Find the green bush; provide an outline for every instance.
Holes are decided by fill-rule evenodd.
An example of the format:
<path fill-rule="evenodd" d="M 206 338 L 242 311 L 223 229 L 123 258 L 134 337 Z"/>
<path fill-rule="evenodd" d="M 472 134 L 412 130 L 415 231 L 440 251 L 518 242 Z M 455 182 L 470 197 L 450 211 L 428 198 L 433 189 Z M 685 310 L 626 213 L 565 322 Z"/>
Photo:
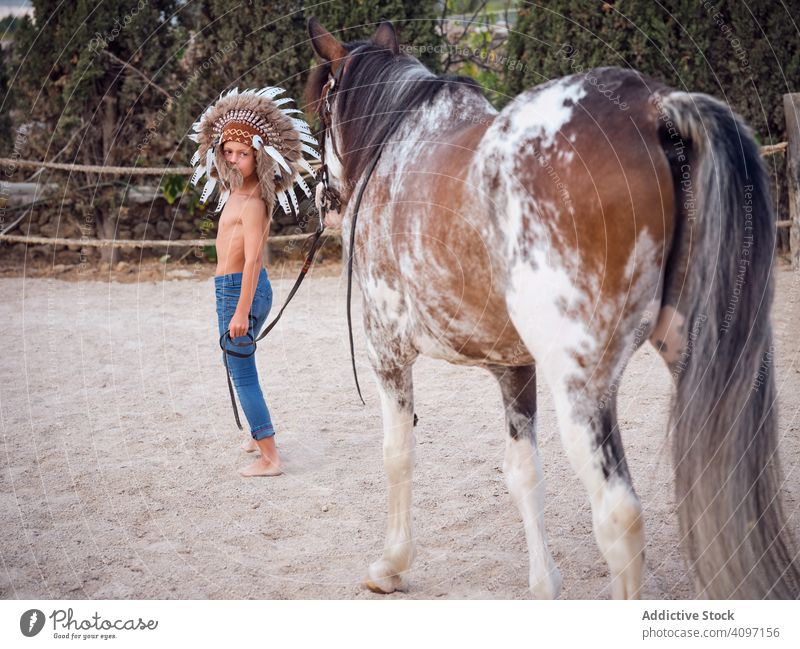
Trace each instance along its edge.
<path fill-rule="evenodd" d="M 680 89 L 709 93 L 726 101 L 749 122 L 764 143 L 782 141 L 785 133 L 782 94 L 800 90 L 800 42 L 793 18 L 800 14 L 800 2 L 775 3 L 762 0 L 673 0 L 661 3 L 644 0 L 601 2 L 581 0 L 552 0 L 545 4 L 519 3 L 518 21 L 509 37 L 509 54 L 518 58 L 524 67 L 506 72 L 506 87 L 510 96 L 548 79 L 572 73 L 575 64 L 587 68 L 610 65 L 634 68 Z M 573 49 L 571 58 L 565 57 L 565 45 Z"/>

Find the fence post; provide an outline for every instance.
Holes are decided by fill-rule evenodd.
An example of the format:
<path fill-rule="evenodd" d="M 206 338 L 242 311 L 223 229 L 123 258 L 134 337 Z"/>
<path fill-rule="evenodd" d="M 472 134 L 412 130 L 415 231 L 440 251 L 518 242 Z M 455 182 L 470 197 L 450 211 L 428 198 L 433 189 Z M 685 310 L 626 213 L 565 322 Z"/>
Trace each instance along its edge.
<path fill-rule="evenodd" d="M 800 93 L 783 94 L 788 145 L 787 150 L 787 168 L 789 196 L 789 215 L 791 223 L 790 230 L 790 252 L 793 270 L 800 270 Z"/>

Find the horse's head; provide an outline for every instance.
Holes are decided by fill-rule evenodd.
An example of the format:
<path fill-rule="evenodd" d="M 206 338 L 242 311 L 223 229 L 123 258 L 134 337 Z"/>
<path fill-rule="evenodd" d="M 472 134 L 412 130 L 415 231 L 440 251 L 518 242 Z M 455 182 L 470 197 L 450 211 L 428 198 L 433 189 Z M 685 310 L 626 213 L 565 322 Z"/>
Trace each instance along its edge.
<path fill-rule="evenodd" d="M 326 30 L 314 17 L 307 23 L 312 46 L 321 63 L 313 71 L 305 89 L 305 102 L 307 109 L 319 117 L 324 131 L 323 153 L 331 187 L 337 191 L 346 203 L 382 134 L 390 111 L 404 108 L 401 100 L 408 90 L 397 81 L 409 79 L 408 71 L 413 68 L 416 77 L 433 76 L 418 60 L 408 54 L 401 54 L 394 28 L 390 22 L 382 22 L 370 40 L 343 43 Z"/>

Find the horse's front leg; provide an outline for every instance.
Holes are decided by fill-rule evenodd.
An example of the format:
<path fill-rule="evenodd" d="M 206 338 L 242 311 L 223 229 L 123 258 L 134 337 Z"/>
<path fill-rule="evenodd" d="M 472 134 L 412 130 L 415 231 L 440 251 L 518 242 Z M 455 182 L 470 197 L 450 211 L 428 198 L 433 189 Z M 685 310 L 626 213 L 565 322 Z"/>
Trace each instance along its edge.
<path fill-rule="evenodd" d="M 412 475 L 414 444 L 413 423 L 413 394 L 411 365 L 401 366 L 385 363 L 374 365 L 381 402 L 384 433 L 383 454 L 388 486 L 388 516 L 386 540 L 382 558 L 370 565 L 365 585 L 375 592 L 390 593 L 396 590 L 405 590 L 407 583 L 407 572 L 410 568 L 415 554 L 412 530 Z"/>

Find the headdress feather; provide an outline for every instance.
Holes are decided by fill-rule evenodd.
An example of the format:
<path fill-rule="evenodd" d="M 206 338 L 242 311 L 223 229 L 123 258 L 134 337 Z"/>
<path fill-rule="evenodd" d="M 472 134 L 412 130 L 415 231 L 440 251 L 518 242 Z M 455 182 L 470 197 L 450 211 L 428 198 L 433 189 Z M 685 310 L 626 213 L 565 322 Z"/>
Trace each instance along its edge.
<path fill-rule="evenodd" d="M 306 195 L 311 196 L 310 189 L 300 176 L 303 171 L 315 176 L 311 166 L 303 157 L 304 153 L 319 159 L 319 154 L 311 145 L 318 145 L 307 123 L 301 119 L 289 116 L 303 112 L 296 108 L 280 108 L 293 100 L 288 97 L 273 99 L 286 91 L 282 88 L 266 87 L 239 91 L 237 87 L 222 93 L 217 101 L 204 110 L 201 116 L 192 126 L 193 132 L 187 136 L 200 145 L 190 160 L 194 170 L 191 181 L 195 186 L 205 174 L 206 180 L 199 202 L 206 203 L 218 184 L 221 190 L 216 212 L 222 209 L 232 190 L 238 189 L 242 180 L 238 170 L 226 164 L 222 150 L 222 138 L 227 126 L 241 126 L 237 136 L 255 149 L 256 167 L 262 197 L 270 210 L 276 199 L 287 214 L 291 212 L 290 204 L 297 212 L 299 205 L 292 187 L 296 181 Z"/>

